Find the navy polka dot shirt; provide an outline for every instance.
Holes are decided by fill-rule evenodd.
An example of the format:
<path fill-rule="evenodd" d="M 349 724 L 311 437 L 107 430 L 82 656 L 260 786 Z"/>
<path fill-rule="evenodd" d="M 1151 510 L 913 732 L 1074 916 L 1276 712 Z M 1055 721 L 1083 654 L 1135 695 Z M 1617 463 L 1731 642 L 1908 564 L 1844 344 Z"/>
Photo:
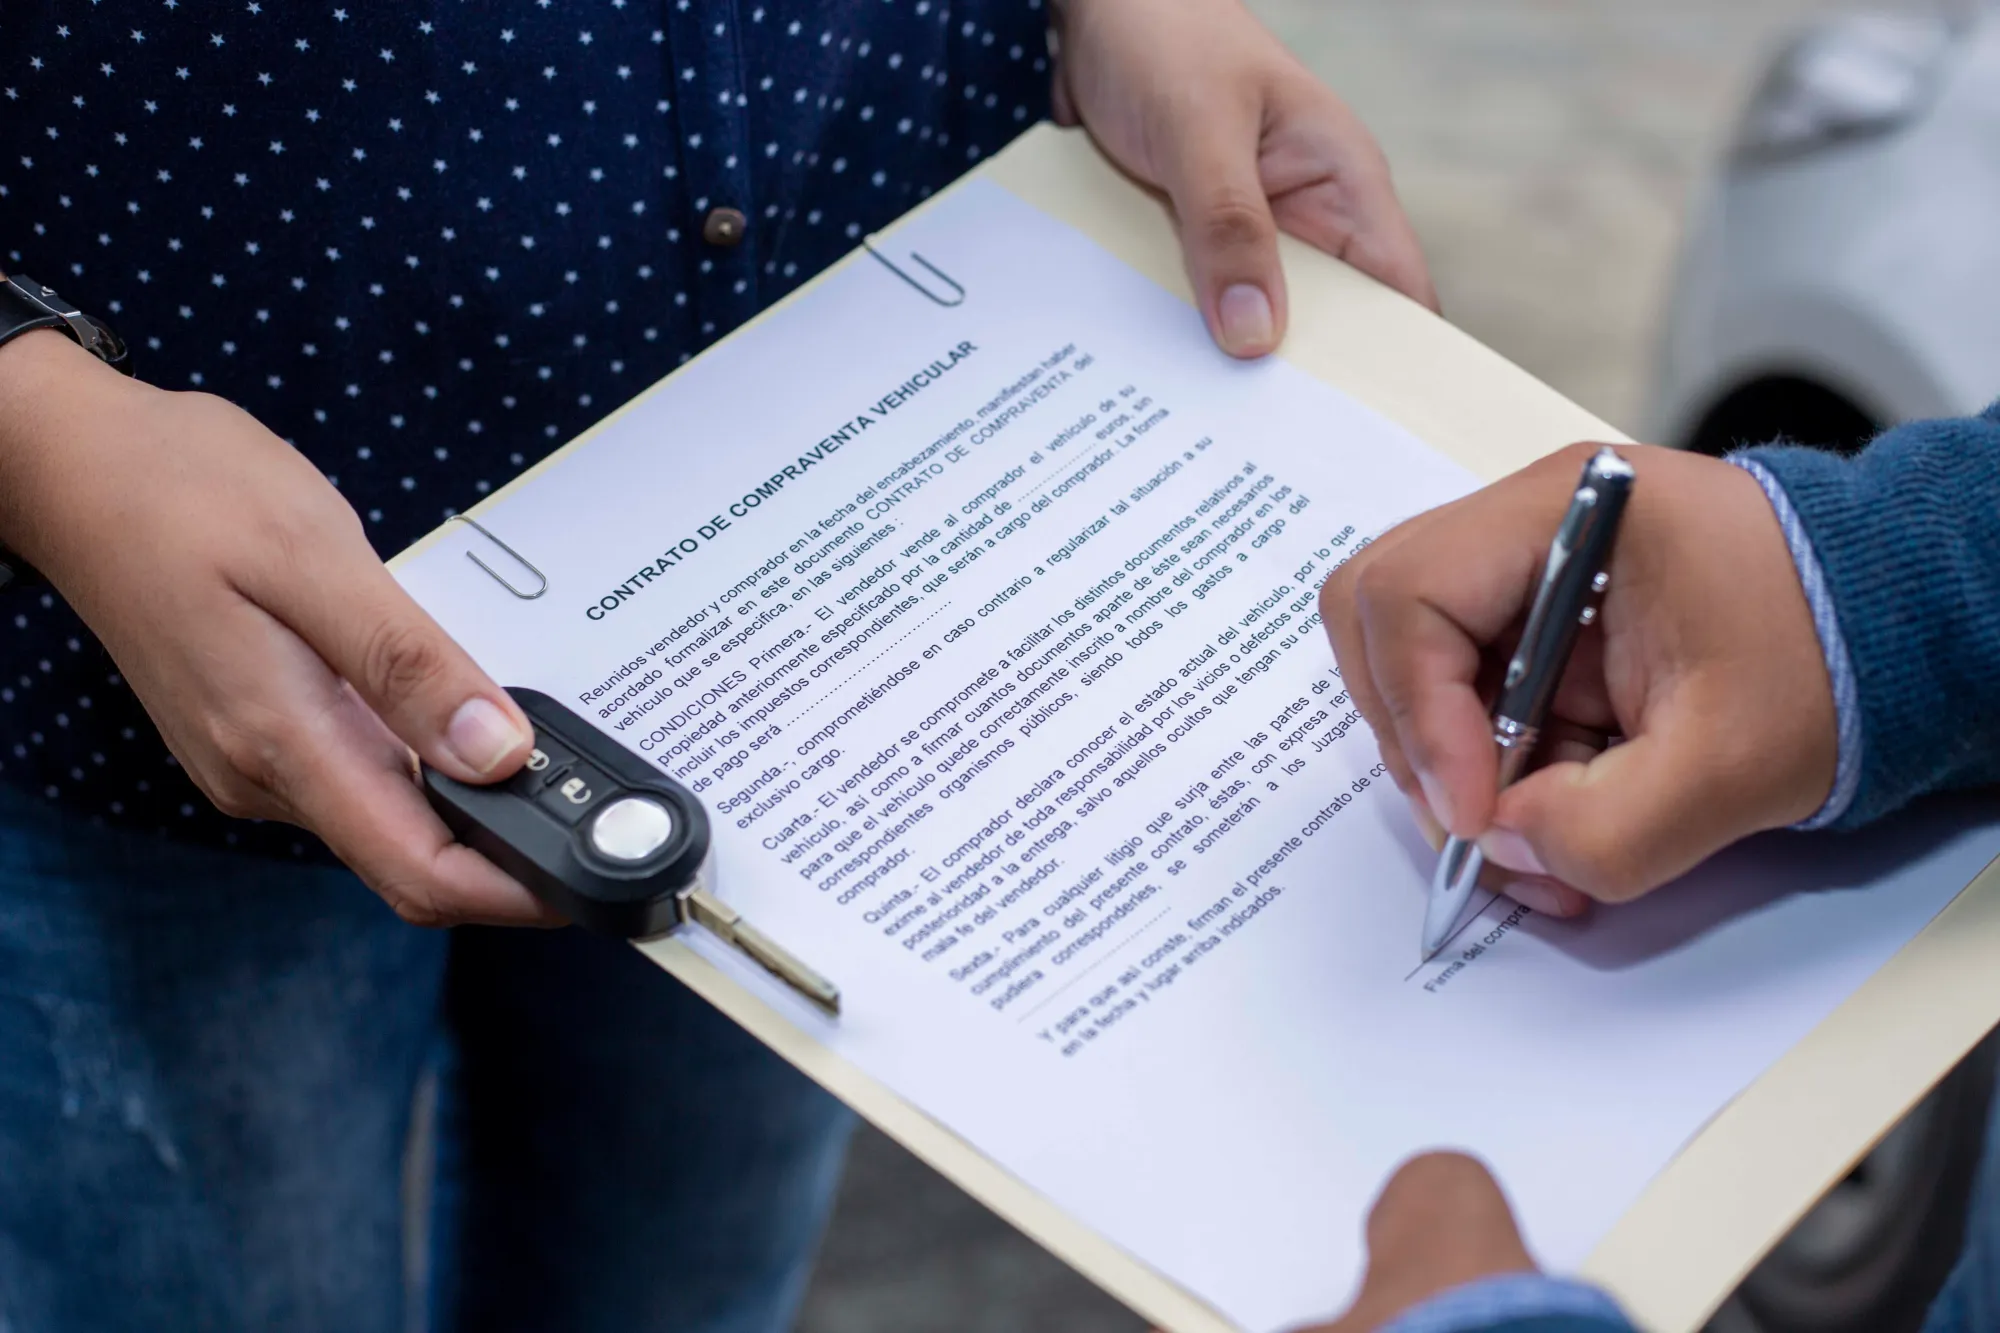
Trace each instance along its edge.
<path fill-rule="evenodd" d="M 120 330 L 142 378 L 166 388 L 203 388 L 239 403 L 318 465 L 360 513 L 378 550 L 387 556 L 488 492 L 788 291 L 1046 114 L 1048 64 L 1042 0 L 427 0 L 397 4 L 171 0 L 84 4 L 29 0 L 0 8 L 0 255 Z M 92 816 L 279 855 L 321 854 L 294 830 L 222 818 L 177 768 L 111 660 L 59 598 L 41 588 L 0 593 L 0 779 Z"/>

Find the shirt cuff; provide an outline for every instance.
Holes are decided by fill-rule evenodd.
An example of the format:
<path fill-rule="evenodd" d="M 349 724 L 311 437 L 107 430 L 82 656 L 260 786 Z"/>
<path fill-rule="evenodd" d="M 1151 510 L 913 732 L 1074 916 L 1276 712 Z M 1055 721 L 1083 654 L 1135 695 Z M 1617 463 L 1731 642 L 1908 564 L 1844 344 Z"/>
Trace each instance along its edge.
<path fill-rule="evenodd" d="M 1831 686 L 1837 715 L 1837 767 L 1831 792 L 1818 811 L 1792 828 L 1807 831 L 1825 828 L 1840 819 L 1850 807 L 1859 788 L 1862 771 L 1862 731 L 1857 678 L 1838 619 L 1834 599 L 1825 574 L 1800 517 L 1777 477 L 1756 460 L 1738 452 L 1724 459 L 1753 476 L 1764 493 L 1778 521 L 1810 610 Z"/>
<path fill-rule="evenodd" d="M 1617 1330 L 1630 1330 L 1632 1326 L 1614 1300 L 1597 1288 L 1537 1273 L 1521 1272 L 1490 1277 L 1454 1288 L 1410 1309 L 1381 1328 L 1377 1333 L 1470 1333 L 1504 1323 L 1535 1319 L 1565 1318 L 1595 1320 Z"/>

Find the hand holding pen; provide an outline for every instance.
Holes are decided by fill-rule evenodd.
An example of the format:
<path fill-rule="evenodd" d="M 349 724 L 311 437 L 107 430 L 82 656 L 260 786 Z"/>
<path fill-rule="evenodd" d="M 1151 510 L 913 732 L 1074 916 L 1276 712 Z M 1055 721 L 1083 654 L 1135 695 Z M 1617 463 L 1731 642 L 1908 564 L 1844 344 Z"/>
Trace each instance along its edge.
<path fill-rule="evenodd" d="M 1594 623 L 1610 579 L 1610 560 L 1636 473 L 1612 448 L 1603 447 L 1587 461 L 1548 552 L 1521 635 L 1506 665 L 1493 711 L 1493 742 L 1499 752 L 1498 786 L 1503 790 L 1523 775 L 1542 737 L 1554 695 L 1583 631 Z M 1434 877 L 1422 932 L 1422 959 L 1428 963 L 1454 934 L 1475 894 L 1485 857 L 1478 843 L 1453 833 L 1447 837 Z"/>
<path fill-rule="evenodd" d="M 1831 690 L 1809 610 L 1771 505 L 1750 473 L 1716 460 L 1645 446 L 1617 447 L 1637 476 L 1609 561 L 1601 600 L 1563 669 L 1507 687 L 1505 678 L 1542 584 L 1550 550 L 1597 446 L 1576 446 L 1397 527 L 1338 571 L 1322 590 L 1321 609 L 1345 682 L 1379 743 L 1386 766 L 1422 821 L 1477 848 L 1486 865 L 1483 883 L 1545 913 L 1574 916 L 1590 901 L 1628 900 L 1672 879 L 1732 841 L 1811 816 L 1831 789 L 1837 748 Z M 1503 747 L 1495 743 L 1495 711 L 1532 711 L 1522 692 L 1549 688 L 1544 718 L 1509 716 L 1540 728 L 1539 744 L 1520 745 L 1519 776 L 1503 783 Z"/>

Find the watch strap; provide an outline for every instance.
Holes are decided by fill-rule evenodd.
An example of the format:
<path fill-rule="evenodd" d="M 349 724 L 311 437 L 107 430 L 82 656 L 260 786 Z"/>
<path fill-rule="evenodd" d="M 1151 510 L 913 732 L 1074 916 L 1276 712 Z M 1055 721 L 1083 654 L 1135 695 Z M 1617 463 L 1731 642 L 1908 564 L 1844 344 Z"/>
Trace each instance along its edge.
<path fill-rule="evenodd" d="M 49 327 L 63 332 L 108 365 L 129 376 L 133 372 L 127 345 L 108 325 L 74 307 L 51 288 L 24 274 L 14 274 L 0 282 L 0 346 L 29 331 Z"/>

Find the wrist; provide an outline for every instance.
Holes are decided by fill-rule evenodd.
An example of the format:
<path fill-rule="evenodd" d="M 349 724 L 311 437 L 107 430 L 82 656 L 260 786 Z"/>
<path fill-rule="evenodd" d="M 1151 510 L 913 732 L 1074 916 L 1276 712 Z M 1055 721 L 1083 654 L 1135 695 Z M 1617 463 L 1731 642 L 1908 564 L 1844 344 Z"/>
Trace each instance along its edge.
<path fill-rule="evenodd" d="M 50 527 L 49 503 L 76 476 L 86 441 L 96 435 L 109 413 L 122 411 L 128 394 L 160 392 L 137 384 L 110 368 L 63 333 L 53 329 L 36 329 L 0 344 L 0 543 L 40 566 L 43 535 Z"/>

